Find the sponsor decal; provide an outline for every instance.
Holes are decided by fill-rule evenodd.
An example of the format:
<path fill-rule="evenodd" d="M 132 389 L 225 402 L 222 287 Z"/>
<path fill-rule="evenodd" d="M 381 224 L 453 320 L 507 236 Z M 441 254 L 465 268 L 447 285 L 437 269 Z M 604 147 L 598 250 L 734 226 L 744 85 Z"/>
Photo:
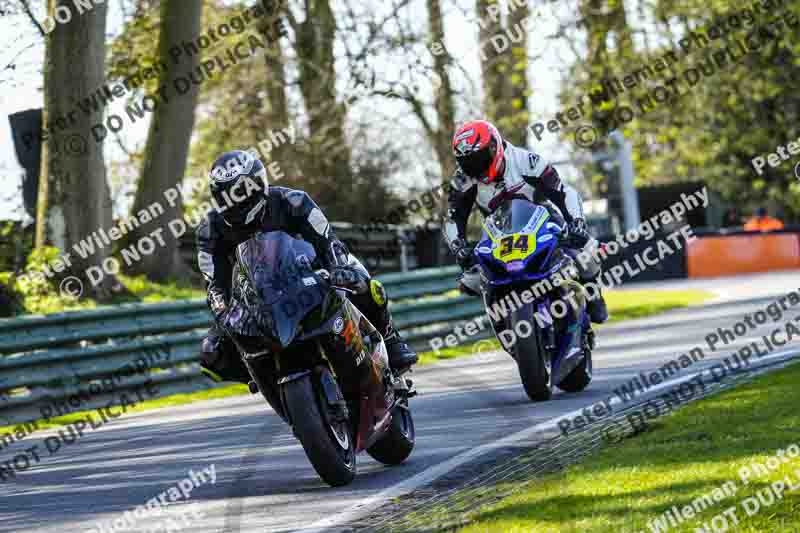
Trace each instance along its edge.
<path fill-rule="evenodd" d="M 316 232 L 323 236 L 327 236 L 329 229 L 329 224 L 325 216 L 319 208 L 314 208 L 311 212 L 308 217 L 309 222 Z"/>
<path fill-rule="evenodd" d="M 255 160 L 251 154 L 244 152 L 238 157 L 227 161 L 225 167 L 219 166 L 212 169 L 210 173 L 212 180 L 216 183 L 222 183 L 230 181 L 244 174 L 249 174 L 254 164 Z"/>
<path fill-rule="evenodd" d="M 463 132 L 456 137 L 455 141 L 459 141 L 467 139 L 473 135 L 474 135 L 475 131 L 474 129 L 470 129 Z"/>
<path fill-rule="evenodd" d="M 356 326 L 352 320 L 347 320 L 345 327 L 342 333 L 346 345 L 356 352 L 362 351 L 364 347 L 362 341 L 360 334 L 356 330 Z"/>
<path fill-rule="evenodd" d="M 371 280 L 370 285 L 371 294 L 375 303 L 380 306 L 385 305 L 387 300 L 385 290 L 380 282 L 376 280 Z"/>
<path fill-rule="evenodd" d="M 469 143 L 467 139 L 462 139 L 457 145 L 455 149 L 458 154 L 463 155 L 467 153 L 472 150 L 474 144 Z"/>
<path fill-rule="evenodd" d="M 299 254 L 296 258 L 295 262 L 296 266 L 301 267 L 311 267 L 311 262 L 307 255 L 303 254 Z"/>

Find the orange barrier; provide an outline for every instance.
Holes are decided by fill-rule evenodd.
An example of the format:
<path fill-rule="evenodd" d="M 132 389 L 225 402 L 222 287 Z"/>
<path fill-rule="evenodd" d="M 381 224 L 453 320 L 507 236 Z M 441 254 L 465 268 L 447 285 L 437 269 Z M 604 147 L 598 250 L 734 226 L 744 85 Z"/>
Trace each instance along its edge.
<path fill-rule="evenodd" d="M 780 233 L 706 237 L 699 237 L 688 244 L 687 255 L 688 278 L 711 277 L 800 268 L 800 240 L 797 233 Z"/>

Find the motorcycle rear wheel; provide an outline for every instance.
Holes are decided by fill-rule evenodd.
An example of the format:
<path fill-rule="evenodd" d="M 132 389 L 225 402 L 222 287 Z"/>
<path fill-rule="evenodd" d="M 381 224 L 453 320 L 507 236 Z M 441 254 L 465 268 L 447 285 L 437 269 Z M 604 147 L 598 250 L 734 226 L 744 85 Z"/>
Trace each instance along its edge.
<path fill-rule="evenodd" d="M 592 377 L 592 370 L 591 353 L 585 355 L 583 360 L 557 385 L 560 389 L 566 392 L 579 392 L 585 389 L 591 381 Z"/>
<path fill-rule="evenodd" d="M 331 422 L 326 414 L 327 406 L 322 392 L 309 375 L 283 385 L 285 405 L 288 410 L 294 433 L 300 441 L 310 462 L 323 481 L 332 486 L 348 485 L 354 479 L 356 472 L 356 453 L 350 424 L 346 422 Z"/>
<path fill-rule="evenodd" d="M 374 444 L 366 450 L 369 455 L 381 463 L 389 465 L 398 465 L 405 461 L 413 450 L 415 443 L 415 429 L 411 412 L 406 406 L 397 404 L 393 409 L 390 426 L 386 434 Z"/>

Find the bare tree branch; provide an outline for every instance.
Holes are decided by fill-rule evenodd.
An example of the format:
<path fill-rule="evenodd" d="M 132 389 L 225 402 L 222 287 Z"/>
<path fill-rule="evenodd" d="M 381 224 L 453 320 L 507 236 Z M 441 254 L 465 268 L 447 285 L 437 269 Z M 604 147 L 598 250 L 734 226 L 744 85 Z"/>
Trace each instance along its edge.
<path fill-rule="evenodd" d="M 33 47 L 37 43 L 31 43 L 22 49 L 10 60 L 8 64 L 3 67 L 0 72 L 7 70 L 13 70 L 16 68 L 15 61 L 28 49 Z"/>
<path fill-rule="evenodd" d="M 28 0 L 19 0 L 21 4 L 23 9 L 28 17 L 38 30 L 40 34 L 45 39 L 47 34 L 41 25 L 38 21 L 33 15 L 32 11 L 29 4 Z"/>

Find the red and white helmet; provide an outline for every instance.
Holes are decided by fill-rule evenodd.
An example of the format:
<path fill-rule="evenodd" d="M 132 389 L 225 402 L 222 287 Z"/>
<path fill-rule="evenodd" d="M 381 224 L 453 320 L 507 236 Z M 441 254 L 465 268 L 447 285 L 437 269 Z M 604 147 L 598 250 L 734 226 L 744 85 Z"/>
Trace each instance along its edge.
<path fill-rule="evenodd" d="M 453 138 L 452 148 L 458 165 L 463 173 L 470 177 L 477 179 L 487 184 L 492 182 L 504 172 L 504 155 L 503 140 L 496 127 L 488 121 L 477 120 L 465 123 L 456 132 Z"/>

